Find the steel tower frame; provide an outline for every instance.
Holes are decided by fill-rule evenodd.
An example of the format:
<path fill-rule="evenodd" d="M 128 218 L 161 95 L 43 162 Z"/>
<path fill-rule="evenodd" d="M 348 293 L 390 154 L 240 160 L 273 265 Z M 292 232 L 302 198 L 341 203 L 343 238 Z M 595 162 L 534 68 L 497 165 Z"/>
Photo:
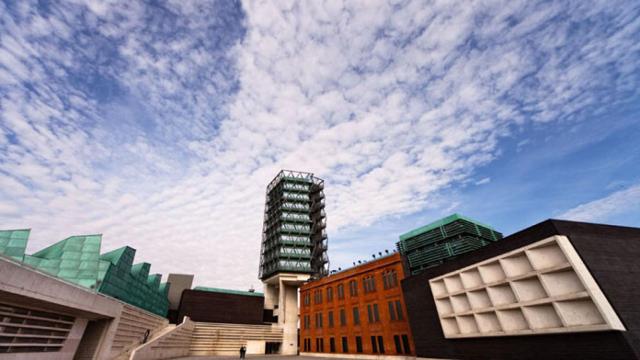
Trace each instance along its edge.
<path fill-rule="evenodd" d="M 295 273 L 310 274 L 314 279 L 328 275 L 329 262 L 327 253 L 328 245 L 328 238 L 326 232 L 326 221 L 324 187 L 324 180 L 314 177 L 313 173 L 285 170 L 281 170 L 273 180 L 267 185 L 259 274 L 260 279 L 264 280 L 278 273 Z"/>

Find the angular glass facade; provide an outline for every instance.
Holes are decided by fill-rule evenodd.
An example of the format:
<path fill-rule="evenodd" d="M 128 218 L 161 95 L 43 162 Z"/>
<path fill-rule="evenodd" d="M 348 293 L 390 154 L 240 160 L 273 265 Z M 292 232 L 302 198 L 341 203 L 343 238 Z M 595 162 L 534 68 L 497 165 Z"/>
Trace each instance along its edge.
<path fill-rule="evenodd" d="M 146 263 L 133 264 L 135 249 L 126 246 L 104 254 L 100 255 L 101 243 L 101 235 L 93 235 L 73 236 L 52 245 L 31 255 L 26 255 L 25 251 L 30 230 L 8 230 L 0 232 L 0 254 L 10 257 L 32 267 L 72 283 L 100 292 L 159 315 L 166 316 L 169 304 L 168 299 L 169 283 L 160 283 L 161 275 L 157 274 L 149 275 L 150 264 Z"/>
<path fill-rule="evenodd" d="M 262 280 L 282 272 L 310 274 L 317 278 L 327 275 L 328 268 L 326 224 L 326 217 L 324 207 L 324 180 L 315 177 L 310 173 L 282 170 L 271 182 L 267 188 L 259 276 Z"/>

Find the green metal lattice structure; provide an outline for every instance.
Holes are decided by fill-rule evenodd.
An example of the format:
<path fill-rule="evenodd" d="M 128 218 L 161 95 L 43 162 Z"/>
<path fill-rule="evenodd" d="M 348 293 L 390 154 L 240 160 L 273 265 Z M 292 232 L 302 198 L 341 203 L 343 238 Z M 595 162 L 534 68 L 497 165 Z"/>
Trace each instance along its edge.
<path fill-rule="evenodd" d="M 458 214 L 453 214 L 449 216 L 401 235 L 397 244 L 398 251 L 405 257 L 411 274 L 418 274 L 424 269 L 436 266 L 459 255 L 472 251 L 502 239 L 503 235 L 489 226 Z"/>
<path fill-rule="evenodd" d="M 326 230 L 326 222 L 324 188 L 324 181 L 316 177 L 311 173 L 283 170 L 267 185 L 259 274 L 260 279 L 264 280 L 279 273 L 297 273 L 310 274 L 314 279 L 328 275 L 329 260 L 327 255 L 328 241 Z"/>
<path fill-rule="evenodd" d="M 169 283 L 160 283 L 161 275 L 157 274 L 149 275 L 150 263 L 133 264 L 136 249 L 126 246 L 104 254 L 100 254 L 102 235 L 98 234 L 92 235 L 72 236 L 56 243 L 31 255 L 25 253 L 30 230 L 0 230 L 0 254 L 10 257 L 32 267 L 72 283 L 95 290 L 130 304 L 162 316 L 166 316 L 169 305 L 168 297 Z"/>

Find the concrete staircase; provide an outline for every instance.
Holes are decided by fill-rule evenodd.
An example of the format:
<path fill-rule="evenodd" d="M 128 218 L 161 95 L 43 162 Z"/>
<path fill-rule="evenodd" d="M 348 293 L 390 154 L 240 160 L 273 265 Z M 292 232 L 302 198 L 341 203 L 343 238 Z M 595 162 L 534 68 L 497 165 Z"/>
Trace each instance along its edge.
<path fill-rule="evenodd" d="M 233 355 L 239 354 L 239 350 L 242 345 L 246 346 L 248 341 L 269 342 L 282 342 L 283 334 L 282 329 L 276 327 L 271 325 L 255 325 L 196 322 L 192 336 L 190 352 L 191 356 Z"/>

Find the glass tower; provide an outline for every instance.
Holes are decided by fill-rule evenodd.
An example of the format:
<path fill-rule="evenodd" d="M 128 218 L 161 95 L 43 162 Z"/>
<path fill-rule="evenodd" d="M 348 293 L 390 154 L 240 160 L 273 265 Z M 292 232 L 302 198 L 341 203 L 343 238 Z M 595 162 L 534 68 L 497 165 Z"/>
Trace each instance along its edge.
<path fill-rule="evenodd" d="M 315 177 L 310 173 L 282 170 L 267 186 L 259 275 L 261 281 L 280 273 L 291 273 L 310 274 L 314 279 L 327 275 L 329 263 L 327 253 L 326 217 L 325 213 L 324 180 Z"/>

